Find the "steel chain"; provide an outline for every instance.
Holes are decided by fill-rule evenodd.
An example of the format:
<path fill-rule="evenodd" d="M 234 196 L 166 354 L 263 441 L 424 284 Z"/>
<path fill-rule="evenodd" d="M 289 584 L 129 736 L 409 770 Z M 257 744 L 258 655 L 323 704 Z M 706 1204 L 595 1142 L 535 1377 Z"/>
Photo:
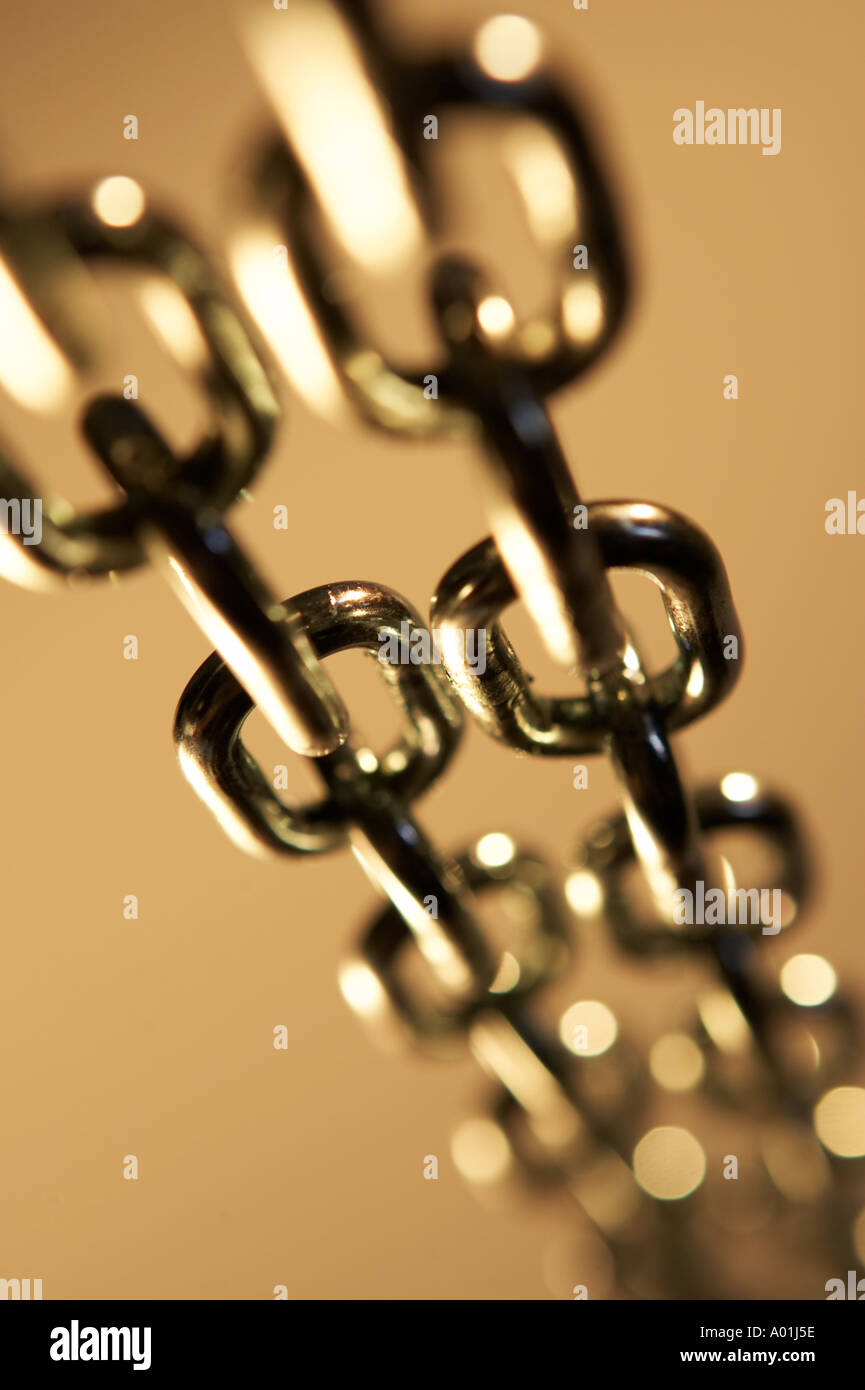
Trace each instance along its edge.
<path fill-rule="evenodd" d="M 793 1005 L 757 968 L 761 927 L 677 927 L 671 906 L 677 889 L 737 888 L 731 863 L 711 846 L 717 836 L 744 828 L 775 853 L 787 932 L 808 895 L 807 854 L 787 801 L 742 773 L 691 792 L 674 759 L 669 736 L 715 708 L 741 671 L 741 634 L 722 562 L 710 539 L 689 520 L 655 503 L 581 502 L 547 407 L 550 393 L 582 376 L 614 340 L 629 304 L 628 268 L 612 200 L 581 116 L 543 68 L 498 76 L 477 46 L 413 60 L 396 50 L 370 4 L 318 6 L 307 63 L 332 100 L 349 51 L 382 118 L 355 129 L 354 158 L 371 174 L 363 195 L 372 209 L 400 208 L 411 256 L 428 240 L 433 310 L 444 354 L 432 373 L 410 373 L 387 362 L 333 291 L 332 266 L 322 252 L 321 224 L 340 220 L 308 145 L 276 134 L 263 141 L 248 193 L 248 244 L 269 250 L 268 293 L 255 295 L 240 269 L 236 279 L 283 369 L 310 395 L 281 305 L 318 353 L 334 409 L 346 403 L 376 428 L 418 439 L 453 433 L 475 441 L 493 533 L 447 569 L 433 601 L 430 624 L 441 631 L 446 680 L 433 665 L 377 665 L 405 722 L 400 740 L 381 757 L 356 743 L 351 718 L 324 668 L 328 655 L 427 630 L 407 601 L 377 582 L 343 581 L 278 602 L 227 528 L 225 514 L 265 461 L 279 415 L 277 398 L 242 312 L 184 233 L 146 208 L 127 225 L 112 226 L 87 198 L 32 210 L 7 207 L 0 218 L 2 260 L 72 371 L 87 357 L 75 334 L 84 306 L 61 275 L 81 257 L 159 272 L 181 292 L 208 350 L 198 378 L 213 413 L 208 438 L 189 458 L 177 458 L 142 408 L 118 395 L 88 403 L 83 435 L 121 491 L 114 509 L 78 516 L 62 501 L 46 501 L 41 545 L 0 537 L 0 572 L 16 582 L 40 587 L 157 564 L 216 648 L 182 692 L 174 726 L 182 771 L 241 848 L 276 854 L 320 853 L 349 846 L 388 903 L 367 929 L 341 977 L 346 1000 L 369 1022 L 441 1054 L 466 1045 L 495 1085 L 487 1116 L 456 1137 L 459 1166 L 483 1183 L 507 1173 L 575 1198 L 593 1237 L 591 1296 L 711 1297 L 724 1288 L 711 1263 L 698 1261 L 701 1174 L 681 1193 L 652 1190 L 633 1159 L 651 1097 L 645 1060 L 621 1039 L 583 1053 L 536 1021 L 531 996 L 561 976 L 570 958 L 569 916 L 555 874 L 538 854 L 491 833 L 459 853 L 437 851 L 414 818 L 413 803 L 444 773 L 459 743 L 465 709 L 485 732 L 512 751 L 550 758 L 608 754 L 619 777 L 625 811 L 588 832 L 568 877 L 568 902 L 579 918 L 601 917 L 626 956 L 696 960 L 716 972 L 717 988 L 701 993 L 690 1031 L 675 1043 L 701 1074 L 705 1099 L 783 1122 L 803 1172 L 832 1167 L 837 1180 L 809 1217 L 849 1260 L 852 1204 L 838 1158 L 815 1140 L 812 1107 L 849 1067 L 859 1038 L 854 1013 L 837 994 L 815 1008 Z M 554 307 L 546 317 L 520 323 L 510 303 L 468 259 L 440 250 L 445 211 L 423 122 L 475 111 L 532 124 L 539 149 L 552 150 L 573 217 L 557 229 Z M 678 655 L 668 670 L 649 676 L 613 597 L 610 570 L 646 573 L 660 589 Z M 322 799 L 300 808 L 284 804 L 240 737 L 253 708 L 321 777 Z M 548 652 L 585 690 L 565 699 L 537 695 L 500 623 L 505 607 L 522 599 Z M 478 897 L 502 889 L 518 894 L 530 925 L 496 945 L 478 913 Z M 748 1189 L 793 1211 L 802 1195 L 765 1152 Z M 32 500 L 41 493 L 5 450 L 0 456 L 0 491 Z M 280 107 L 279 53 L 266 52 L 261 76 Z M 485 632 L 484 669 L 466 659 L 466 631 Z M 405 963 L 413 941 L 425 960 L 429 984 L 420 988 Z M 636 864 L 649 890 L 649 905 L 636 905 L 631 871 Z M 572 241 L 585 248 L 587 265 L 570 267 Z M 271 253 L 283 238 L 290 254 L 282 261 Z"/>

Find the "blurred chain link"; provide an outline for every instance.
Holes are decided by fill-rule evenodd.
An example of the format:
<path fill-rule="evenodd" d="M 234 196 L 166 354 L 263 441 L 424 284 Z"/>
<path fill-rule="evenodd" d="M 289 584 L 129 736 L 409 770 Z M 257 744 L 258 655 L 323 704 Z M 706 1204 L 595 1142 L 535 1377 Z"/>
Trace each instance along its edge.
<path fill-rule="evenodd" d="M 143 407 L 118 395 L 88 401 L 83 436 L 120 489 L 116 507 L 85 515 L 46 497 L 41 544 L 0 536 L 0 573 L 36 588 L 156 563 L 216 648 L 181 695 L 174 732 L 183 773 L 238 845 L 255 853 L 314 854 L 349 846 L 386 901 L 341 974 L 344 997 L 377 1031 L 447 1056 L 466 1045 L 495 1086 L 487 1114 L 458 1131 L 453 1152 L 461 1169 L 484 1185 L 504 1176 L 575 1199 L 595 1246 L 583 1281 L 591 1296 L 732 1296 L 705 1249 L 706 1212 L 715 1199 L 772 1213 L 805 1211 L 808 1231 L 849 1264 L 855 1208 L 842 1147 L 815 1135 L 815 1117 L 859 1054 L 856 1017 L 837 991 L 801 1006 L 763 978 L 756 956 L 762 926 L 677 926 L 672 910 L 676 890 L 742 887 L 717 837 L 743 830 L 773 854 L 786 934 L 806 899 L 809 873 L 801 832 L 785 799 L 742 772 L 691 791 L 677 768 L 669 736 L 710 711 L 731 691 L 741 669 L 742 639 L 723 564 L 711 540 L 687 518 L 651 502 L 581 502 L 548 409 L 549 394 L 580 377 L 614 341 L 629 302 L 629 275 L 614 205 L 581 115 L 542 63 L 538 30 L 512 15 L 486 21 L 473 41 L 419 60 L 398 51 L 368 3 L 303 4 L 248 31 L 249 52 L 283 126 L 256 153 L 234 265 L 237 284 L 282 370 L 316 408 L 332 416 L 347 408 L 378 429 L 420 440 L 450 434 L 473 441 L 493 533 L 447 569 L 431 606 L 446 666 L 376 663 L 404 721 L 399 741 L 380 757 L 364 745 L 324 665 L 329 655 L 426 630 L 416 610 L 383 584 L 349 580 L 277 600 L 227 528 L 226 512 L 264 463 L 279 416 L 278 400 L 240 308 L 184 233 L 143 206 L 123 213 L 130 180 L 109 180 L 98 196 L 33 209 L 5 207 L 0 218 L 3 290 L 41 360 L 75 376 L 89 360 L 81 332 L 88 304 L 75 267 L 92 259 L 159 274 L 179 292 L 204 346 L 196 377 L 212 414 L 207 437 L 190 456 L 177 458 Z M 561 976 L 570 961 L 570 915 L 556 873 L 534 852 L 492 832 L 461 852 L 438 851 L 414 819 L 413 804 L 446 770 L 459 744 L 465 710 L 499 744 L 539 757 L 608 756 L 618 775 L 625 810 L 587 833 L 568 878 L 568 903 L 577 916 L 603 918 L 617 947 L 636 960 L 675 952 L 714 970 L 718 986 L 697 996 L 689 1027 L 660 1039 L 651 1070 L 599 1003 L 582 1047 L 540 1022 L 533 996 Z M 553 269 L 549 311 L 522 321 L 482 267 L 442 246 L 448 208 L 427 130 L 457 112 L 494 117 L 525 215 Z M 420 374 L 388 362 L 334 288 L 332 251 L 340 246 L 368 272 L 426 261 L 441 358 Z M 645 1130 L 658 1075 L 676 1074 L 668 1087 L 777 1125 L 719 1198 L 699 1141 L 679 1126 Z M 608 572 L 628 569 L 647 575 L 659 588 L 678 654 L 668 669 L 650 676 L 614 599 Z M 241 740 L 244 722 L 255 708 L 322 780 L 318 802 L 290 808 Z M 504 609 L 523 601 L 546 649 L 575 683 L 571 698 L 539 696 L 500 624 Z M 6 449 L 0 453 L 0 491 L 23 500 L 43 496 Z M 506 894 L 521 908 L 494 940 L 479 900 Z M 467 660 L 466 632 L 485 632 L 485 666 Z M 189 369 L 175 332 L 163 334 L 182 371 Z"/>

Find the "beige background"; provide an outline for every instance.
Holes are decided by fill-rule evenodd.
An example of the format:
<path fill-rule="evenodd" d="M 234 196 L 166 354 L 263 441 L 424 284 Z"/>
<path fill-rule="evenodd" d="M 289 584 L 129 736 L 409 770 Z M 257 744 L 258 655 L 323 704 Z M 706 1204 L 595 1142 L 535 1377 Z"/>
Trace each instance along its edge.
<path fill-rule="evenodd" d="M 569 1296 L 568 1211 L 547 1202 L 499 1212 L 481 1206 L 451 1165 L 448 1135 L 484 1090 L 472 1063 L 380 1056 L 340 1000 L 335 969 L 375 902 L 349 854 L 301 862 L 255 862 L 230 845 L 178 774 L 169 730 L 178 695 L 209 648 L 157 576 L 143 571 L 121 581 L 44 599 L 6 586 L 2 593 L 4 754 L 0 1046 L 0 1275 L 43 1277 L 45 1297 L 268 1298 L 278 1282 L 294 1297 L 537 1298 Z M 550 34 L 559 70 L 590 97 L 618 177 L 640 277 L 629 330 L 595 375 L 556 399 L 555 415 L 584 497 L 639 497 L 673 505 L 707 529 L 724 555 L 748 643 L 747 671 L 729 703 L 676 741 L 695 776 L 751 768 L 795 793 L 822 869 L 819 899 L 798 932 L 794 949 L 826 953 L 861 1003 L 861 603 L 865 539 L 824 535 L 824 501 L 861 485 L 862 122 L 863 9 L 851 0 L 741 0 L 721 6 L 641 0 L 596 0 L 581 14 L 565 0 L 530 0 L 523 8 Z M 4 1 L 0 152 L 7 188 L 25 194 L 78 186 L 111 171 L 134 174 L 220 259 L 233 176 L 265 109 L 235 36 L 246 5 L 59 3 L 23 7 Z M 294 402 L 276 450 L 235 523 L 283 596 L 333 579 L 377 578 L 407 595 L 422 612 L 443 570 L 487 531 L 467 448 L 395 444 L 357 428 L 333 429 Z M 563 863 L 587 822 L 616 803 L 610 774 L 593 764 L 589 791 L 572 791 L 569 764 L 515 758 L 470 728 L 457 764 L 421 807 L 421 820 L 448 851 L 488 828 L 511 830 Z M 606 998 L 631 1036 L 654 1037 L 660 1000 L 687 1002 L 692 986 L 678 968 L 636 966 L 589 943 L 555 999 Z M 783 108 L 783 153 L 771 160 L 754 149 L 679 149 L 671 142 L 672 110 L 698 101 Z M 96 493 L 59 430 L 39 432 L 2 397 L 0 423 L 41 479 L 83 501 Z M 491 6 L 408 0 L 392 7 L 420 42 L 427 28 L 465 33 Z M 806 1245 L 797 1255 L 798 1290 L 820 1298 L 826 1271 Z M 739 1268 L 730 1291 L 772 1297 L 771 1276 Z M 701 1134 L 713 1160 L 731 1140 L 708 1122 Z M 338 678 L 367 698 L 351 658 L 333 666 Z M 693 1101 L 666 1100 L 667 1122 L 687 1124 Z M 268 519 L 276 502 L 291 506 L 290 530 L 275 533 Z M 111 348 L 112 382 L 140 358 Z M 121 140 L 122 116 L 140 116 L 140 142 Z M 741 400 L 722 401 L 722 376 L 739 374 Z M 140 661 L 120 659 L 125 633 L 140 636 Z M 140 921 L 122 920 L 125 893 L 140 895 Z M 440 1181 L 422 1181 L 422 1157 L 439 1155 Z M 272 1050 L 274 1024 L 288 1024 L 289 1053 Z M 122 1181 L 126 1153 L 140 1156 L 140 1181 Z M 387 727 L 381 696 L 371 727 Z"/>

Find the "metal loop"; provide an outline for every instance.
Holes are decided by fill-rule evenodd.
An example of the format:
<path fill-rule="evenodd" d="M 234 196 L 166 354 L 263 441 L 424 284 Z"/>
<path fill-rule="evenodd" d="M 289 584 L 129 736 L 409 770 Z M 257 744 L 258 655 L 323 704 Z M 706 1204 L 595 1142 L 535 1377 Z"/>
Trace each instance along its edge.
<path fill-rule="evenodd" d="M 638 569 L 659 586 L 680 654 L 667 670 L 648 679 L 646 695 L 670 733 L 709 712 L 731 690 L 741 670 L 741 634 L 722 561 L 708 537 L 692 523 L 670 509 L 644 503 L 598 502 L 587 504 L 588 529 L 596 538 L 607 569 Z M 444 664 L 464 704 L 488 734 L 521 751 L 549 756 L 606 752 L 610 737 L 609 715 L 594 699 L 537 697 L 498 621 L 501 611 L 518 596 L 492 540 L 488 538 L 459 559 L 440 581 L 431 609 L 431 620 L 441 629 Z M 465 629 L 484 629 L 487 635 L 485 670 L 475 670 L 465 661 Z M 735 637 L 739 660 L 725 659 L 725 638 Z M 583 536 L 575 532 L 572 545 L 579 546 Z"/>
<path fill-rule="evenodd" d="M 343 969 L 346 1000 L 375 1027 L 383 1023 L 382 1012 L 387 1009 L 387 1024 L 395 1020 L 407 1026 L 414 1041 L 433 1047 L 465 1034 L 479 1010 L 497 1005 L 499 998 L 524 998 L 563 969 L 569 958 L 569 935 L 560 892 L 545 862 L 535 855 L 513 845 L 505 835 L 485 836 L 456 858 L 456 867 L 469 891 L 480 894 L 505 885 L 519 888 L 531 901 L 535 917 L 529 933 L 510 931 L 507 948 L 500 960 L 497 976 L 487 992 L 447 1009 L 414 998 L 410 989 L 399 979 L 398 966 L 410 938 L 408 926 L 394 907 L 385 908 L 365 933 L 356 952 Z M 486 845 L 495 847 L 495 863 L 485 863 Z"/>
<path fill-rule="evenodd" d="M 286 807 L 241 741 L 242 726 L 256 704 L 218 654 L 212 655 L 194 674 L 179 701 L 173 733 L 184 773 L 232 837 L 252 852 L 297 853 L 322 852 L 348 846 L 351 815 L 332 797 L 308 806 Z M 446 767 L 458 744 L 462 722 L 460 713 L 433 666 L 376 664 L 403 714 L 406 724 L 398 743 L 378 761 L 366 749 L 365 764 L 374 766 L 373 776 L 396 797 L 409 803 L 424 793 Z M 418 615 L 401 597 L 383 586 L 357 580 L 308 590 L 287 602 L 319 659 L 351 649 L 380 652 L 379 632 L 399 637 L 402 623 L 412 632 L 422 627 Z"/>
<path fill-rule="evenodd" d="M 762 923 L 738 924 L 736 928 L 698 924 L 677 926 L 642 920 L 633 908 L 624 882 L 628 870 L 638 855 L 626 815 L 621 814 L 599 825 L 584 841 L 575 864 L 577 873 L 586 873 L 592 882 L 599 909 L 620 945 L 634 954 L 653 954 L 699 946 L 710 947 L 730 956 L 729 969 L 739 971 L 739 955 L 746 939 L 763 934 Z M 748 826 L 778 852 L 779 862 L 773 885 L 787 898 L 788 914 L 778 930 L 788 931 L 805 901 L 811 875 L 802 832 L 788 803 L 744 774 L 737 774 L 731 790 L 729 779 L 698 789 L 693 799 L 702 835 Z"/>
<path fill-rule="evenodd" d="M 434 296 L 441 324 L 451 343 L 459 394 L 481 419 L 485 462 L 484 479 L 488 514 L 499 553 L 552 658 L 570 670 L 580 666 L 593 674 L 620 669 L 625 651 L 624 631 L 608 579 L 597 537 L 590 529 L 574 534 L 580 498 L 546 407 L 525 371 L 505 367 L 495 358 L 477 327 L 483 301 L 483 288 L 478 273 L 466 262 L 452 258 L 439 265 Z"/>
<path fill-rule="evenodd" d="M 200 374 L 200 383 L 211 408 L 212 424 L 209 436 L 187 459 L 175 462 L 175 481 L 216 511 L 223 511 L 253 478 L 273 437 L 279 406 L 245 325 L 195 245 L 170 222 L 148 211 L 130 226 L 110 227 L 85 201 L 70 201 L 48 209 L 0 217 L 0 251 L 45 319 L 54 343 L 70 370 L 87 365 L 87 350 L 68 328 L 74 314 L 86 316 L 87 303 L 55 290 L 60 268 L 74 268 L 76 258 L 106 260 L 160 272 L 181 292 L 211 358 Z M 0 574 L 27 587 L 43 587 L 75 575 L 97 575 L 134 568 L 146 559 L 136 529 L 134 510 L 124 501 L 109 509 L 72 515 L 68 504 L 47 498 L 43 505 L 42 543 L 25 545 L 15 536 L 4 537 L 0 550 Z M 5 454 L 0 457 L 0 491 L 23 499 L 37 496 L 34 487 Z M 46 282 L 55 288 L 49 300 L 46 295 Z"/>
<path fill-rule="evenodd" d="M 398 691 L 409 721 L 409 732 L 381 767 L 374 756 L 347 743 L 312 763 L 328 793 L 328 804 L 297 812 L 286 808 L 272 793 L 260 770 L 239 742 L 239 729 L 253 704 L 225 667 L 211 658 L 196 674 L 182 697 L 174 723 L 182 768 L 193 785 L 238 844 L 284 851 L 318 850 L 349 842 L 368 878 L 395 904 L 444 986 L 459 998 L 487 986 L 495 973 L 494 962 L 463 898 L 463 885 L 449 864 L 442 863 L 394 790 L 394 785 L 424 789 L 446 764 L 457 740 L 461 722 L 443 681 L 432 666 L 398 667 L 388 681 Z M 314 589 L 291 601 L 300 624 L 320 656 L 354 647 L 376 650 L 381 628 L 399 634 L 401 622 L 417 628 L 420 619 L 398 595 L 379 586 L 358 582 Z M 436 904 L 436 916 L 429 911 L 430 900 Z"/>
<path fill-rule="evenodd" d="M 543 1191 L 560 1188 L 565 1183 L 586 1214 L 605 1235 L 612 1239 L 644 1237 L 654 1216 L 652 1203 L 639 1187 L 627 1162 L 613 1149 L 598 1139 L 593 1140 L 577 1125 L 569 1138 L 564 1124 L 557 1133 L 552 1126 L 548 1130 L 533 1124 L 523 1107 L 511 1092 L 502 1087 L 488 1105 L 492 1120 L 507 1146 L 509 1158 L 523 1182 L 532 1188 Z"/>
<path fill-rule="evenodd" d="M 630 1149 L 645 1096 L 642 1072 L 629 1049 L 619 1042 L 613 1054 L 579 1059 L 538 1031 L 518 1005 L 507 1002 L 503 1008 L 485 1010 L 473 1024 L 470 1036 L 472 1049 L 479 1063 L 502 1087 L 490 1109 L 522 1176 L 535 1187 L 544 1188 L 566 1182 L 586 1213 L 608 1235 L 619 1236 L 647 1215 L 649 1207 L 624 1156 Z M 603 1167 L 615 1186 L 615 1202 L 598 1190 L 598 1169 Z"/>
<path fill-rule="evenodd" d="M 476 918 L 456 866 L 440 856 L 405 808 L 349 749 L 343 749 L 316 764 L 332 796 L 338 801 L 351 821 L 351 846 L 368 879 L 390 900 L 410 928 L 421 953 L 430 965 L 440 985 L 456 1000 L 473 997 L 490 986 L 496 974 L 496 962 Z"/>
<path fill-rule="evenodd" d="M 671 916 L 672 892 L 678 888 L 693 889 L 697 880 L 712 883 L 725 881 L 722 868 L 707 862 L 700 838 L 698 819 L 693 799 L 683 784 L 663 718 L 652 704 L 646 679 L 638 660 L 633 671 L 624 670 L 620 677 L 593 683 L 591 693 L 610 730 L 609 755 L 619 781 L 630 837 L 659 915 L 666 920 Z"/>
<path fill-rule="evenodd" d="M 849 1001 L 837 993 L 819 1005 L 802 1007 L 776 989 L 757 989 L 758 1036 L 755 1044 L 752 1030 L 741 1026 L 745 1019 L 736 1014 L 731 996 L 727 1004 L 720 1003 L 720 996 L 712 996 L 690 1031 L 702 1052 L 705 1064 L 704 1090 L 708 1097 L 764 1119 L 769 1112 L 797 1116 L 806 1123 L 811 1121 L 811 1105 L 824 1090 L 841 1080 L 859 1055 L 861 1032 L 856 1012 Z"/>
<path fill-rule="evenodd" d="M 311 644 L 300 614 L 290 601 L 280 605 L 243 551 L 237 546 L 215 510 L 199 503 L 197 490 L 176 480 L 177 461 L 146 417 L 130 401 L 104 396 L 91 404 L 84 419 L 85 434 L 95 451 L 128 494 L 130 515 L 147 554 L 161 570 L 199 627 L 206 633 L 282 740 L 298 754 L 317 757 L 335 750 L 348 736 L 348 716 Z"/>
<path fill-rule="evenodd" d="M 425 119 L 431 112 L 444 121 L 453 110 L 480 110 L 533 123 L 552 139 L 558 151 L 555 174 L 570 184 L 566 194 L 576 210 L 557 240 L 561 262 L 554 313 L 496 336 L 495 351 L 502 364 L 525 372 L 533 391 L 544 396 L 576 378 L 606 349 L 623 321 L 629 295 L 629 277 L 613 201 L 592 150 L 583 118 L 549 75 L 538 69 L 522 80 L 501 80 L 485 69 L 475 54 L 457 50 L 420 63 L 389 53 L 375 20 L 353 4 L 338 6 L 364 68 L 375 77 L 374 88 L 385 93 L 390 123 L 398 137 L 393 153 L 413 170 L 412 192 L 420 199 L 429 232 L 439 232 L 444 219 L 444 201 L 431 168 L 430 144 L 423 137 Z M 420 376 L 393 367 L 366 341 L 352 319 L 329 292 L 313 211 L 317 201 L 305 162 L 281 139 L 266 150 L 253 176 L 259 213 L 286 229 L 299 288 L 321 331 L 329 363 L 349 398 L 371 424 L 415 436 L 474 431 L 477 419 L 453 389 L 459 378 L 451 362 L 438 365 L 438 397 L 428 399 Z M 410 199 L 404 166 L 387 187 L 376 187 L 370 197 Z M 272 94 L 280 105 L 279 70 L 271 55 L 259 54 L 259 65 L 266 68 Z M 572 242 L 576 237 L 587 250 L 587 264 L 575 269 Z M 530 213 L 532 200 L 515 179 L 517 190 Z M 338 79 L 323 66 L 321 81 Z M 310 62 L 319 56 L 311 45 Z"/>

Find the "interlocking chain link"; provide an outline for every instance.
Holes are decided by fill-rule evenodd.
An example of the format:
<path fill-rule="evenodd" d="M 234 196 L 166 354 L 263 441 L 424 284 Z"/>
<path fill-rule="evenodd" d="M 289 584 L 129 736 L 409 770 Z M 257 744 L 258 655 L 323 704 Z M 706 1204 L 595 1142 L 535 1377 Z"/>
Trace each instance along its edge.
<path fill-rule="evenodd" d="M 422 61 L 399 53 L 366 0 L 302 7 L 305 30 L 250 45 L 285 129 L 262 141 L 247 194 L 245 256 L 236 280 L 282 368 L 317 405 L 351 410 L 374 427 L 418 441 L 454 433 L 473 442 L 493 533 L 448 567 L 431 605 L 445 666 L 376 663 L 404 721 L 397 743 L 378 757 L 363 745 L 325 667 L 328 656 L 426 631 L 413 606 L 379 582 L 336 582 L 278 602 L 227 528 L 226 512 L 266 459 L 280 411 L 276 394 L 243 312 L 184 233 L 146 208 L 127 225 L 111 226 L 91 200 L 2 210 L 2 260 L 62 360 L 76 371 L 86 357 L 75 331 L 85 307 L 65 271 L 94 258 L 159 273 L 180 291 L 208 350 L 198 381 L 213 414 L 206 440 L 188 457 L 177 458 L 143 409 L 120 396 L 98 396 L 84 410 L 83 435 L 119 488 L 116 507 L 86 515 L 47 499 L 40 545 L 0 538 L 0 571 L 35 587 L 127 571 L 149 559 L 158 565 L 216 649 L 190 680 L 176 711 L 175 737 L 183 773 L 238 845 L 259 854 L 323 853 L 349 846 L 386 902 L 342 970 L 343 994 L 367 1023 L 440 1054 L 466 1045 L 494 1085 L 487 1116 L 454 1141 L 460 1167 L 483 1183 L 505 1172 L 575 1199 L 595 1242 L 593 1295 L 712 1297 L 724 1283 L 699 1254 L 701 1173 L 675 1193 L 652 1187 L 633 1158 L 653 1093 L 643 1058 L 622 1039 L 583 1052 L 539 1021 L 533 996 L 562 977 L 571 957 L 570 916 L 555 872 L 535 853 L 493 834 L 458 852 L 437 850 L 415 819 L 414 804 L 445 771 L 458 747 L 465 713 L 507 750 L 548 758 L 607 754 L 618 776 L 625 810 L 587 832 L 568 879 L 570 909 L 603 920 L 625 957 L 698 960 L 715 972 L 718 987 L 697 997 L 690 1035 L 675 1035 L 701 1076 L 700 1095 L 718 1105 L 777 1119 L 797 1156 L 799 1184 L 768 1147 L 743 1188 L 789 1205 L 822 1194 L 819 1222 L 846 1270 L 853 1211 L 836 1156 L 815 1141 L 812 1108 L 856 1056 L 854 1013 L 837 994 L 806 1010 L 764 981 L 757 955 L 761 925 L 678 926 L 672 906 L 680 890 L 739 889 L 731 862 L 713 846 L 718 836 L 742 828 L 774 854 L 787 932 L 806 899 L 809 872 L 801 833 L 787 801 L 742 773 L 690 791 L 677 766 L 669 736 L 711 711 L 731 690 L 741 669 L 742 637 L 722 562 L 711 540 L 688 519 L 653 502 L 581 501 L 548 408 L 550 394 L 581 377 L 614 340 L 629 303 L 629 274 L 614 204 L 579 111 L 541 65 L 505 75 L 482 46 L 450 48 Z M 445 198 L 423 130 L 431 115 L 444 126 L 454 112 L 496 116 L 508 161 L 508 122 L 518 121 L 560 202 L 550 225 L 536 221 L 553 268 L 550 310 L 524 322 L 481 267 L 444 246 Z M 356 260 L 426 258 L 442 355 L 419 374 L 386 361 L 336 292 L 324 228 L 338 245 L 361 208 L 366 225 L 353 227 Z M 609 584 L 611 570 L 638 570 L 658 585 L 678 654 L 666 671 L 648 674 Z M 243 723 L 255 708 L 321 778 L 320 800 L 288 807 L 242 741 Z M 521 599 L 546 649 L 574 683 L 568 698 L 537 695 L 501 624 L 505 608 Z M 322 109 L 355 91 L 351 159 L 363 176 L 334 181 L 302 115 L 304 99 Z M 492 939 L 479 899 L 504 890 L 517 894 L 524 912 L 505 940 Z M 0 487 L 8 497 L 37 498 L 37 484 L 3 450 Z M 299 40 L 305 78 L 295 84 L 282 59 Z M 484 664 L 467 660 L 466 632 L 484 632 Z M 538 183 L 516 179 L 530 222 Z M 806 1179 L 830 1165 L 840 1180 L 826 1187 Z M 644 903 L 634 894 L 634 866 L 649 890 Z M 410 968 L 416 945 L 427 976 Z"/>

